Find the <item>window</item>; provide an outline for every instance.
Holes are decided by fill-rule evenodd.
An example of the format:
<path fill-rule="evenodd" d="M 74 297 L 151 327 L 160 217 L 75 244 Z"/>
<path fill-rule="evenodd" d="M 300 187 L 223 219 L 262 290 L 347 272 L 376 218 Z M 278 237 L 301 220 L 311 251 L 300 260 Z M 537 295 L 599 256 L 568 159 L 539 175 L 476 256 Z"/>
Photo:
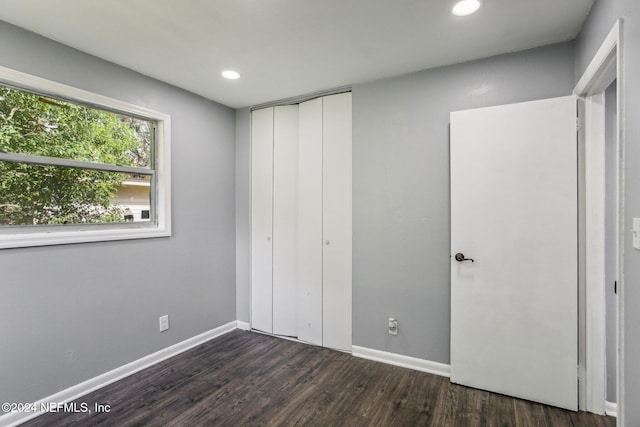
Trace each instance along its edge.
<path fill-rule="evenodd" d="M 170 119 L 168 115 L 0 67 L 0 248 L 167 236 L 170 236 Z"/>

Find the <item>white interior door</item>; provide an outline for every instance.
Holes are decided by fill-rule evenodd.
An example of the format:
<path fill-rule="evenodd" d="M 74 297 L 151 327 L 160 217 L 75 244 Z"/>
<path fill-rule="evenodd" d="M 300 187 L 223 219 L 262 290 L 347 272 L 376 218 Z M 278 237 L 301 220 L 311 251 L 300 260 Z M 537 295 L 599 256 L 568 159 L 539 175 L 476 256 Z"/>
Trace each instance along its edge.
<path fill-rule="evenodd" d="M 252 111 L 251 176 L 251 323 L 252 328 L 271 333 L 273 325 L 272 320 L 272 311 L 273 247 L 272 243 L 273 203 L 273 107 Z"/>
<path fill-rule="evenodd" d="M 351 92 L 323 97 L 323 218 L 323 346 L 343 350 L 351 351 L 352 251 L 352 197 L 351 193 L 352 173 L 352 159 L 351 144 L 352 138 L 351 117 L 352 111 Z"/>
<path fill-rule="evenodd" d="M 453 382 L 569 409 L 577 410 L 577 177 L 576 102 L 574 96 L 451 113 L 451 356 L 451 378 Z M 455 261 L 456 252 L 475 261 Z"/>
<path fill-rule="evenodd" d="M 298 105 L 274 107 L 273 158 L 273 334 L 296 337 L 296 274 L 297 254 L 298 178 Z"/>

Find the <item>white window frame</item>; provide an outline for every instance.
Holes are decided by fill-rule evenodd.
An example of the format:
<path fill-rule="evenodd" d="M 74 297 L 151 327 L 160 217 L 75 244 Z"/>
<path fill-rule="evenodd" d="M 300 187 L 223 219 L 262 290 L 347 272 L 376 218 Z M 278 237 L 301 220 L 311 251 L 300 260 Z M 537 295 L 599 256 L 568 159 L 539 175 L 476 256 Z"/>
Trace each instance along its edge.
<path fill-rule="evenodd" d="M 171 131 L 170 115 L 45 79 L 0 66 L 0 83 L 41 94 L 60 98 L 81 104 L 103 108 L 107 110 L 155 122 L 156 126 L 154 150 L 154 172 L 151 178 L 155 180 L 155 193 L 151 195 L 151 203 L 154 204 L 156 223 L 137 223 L 95 224 L 80 226 L 75 224 L 65 225 L 26 227 L 1 227 L 0 232 L 0 249 L 120 240 L 166 237 L 171 236 L 171 143 L 170 139 Z"/>

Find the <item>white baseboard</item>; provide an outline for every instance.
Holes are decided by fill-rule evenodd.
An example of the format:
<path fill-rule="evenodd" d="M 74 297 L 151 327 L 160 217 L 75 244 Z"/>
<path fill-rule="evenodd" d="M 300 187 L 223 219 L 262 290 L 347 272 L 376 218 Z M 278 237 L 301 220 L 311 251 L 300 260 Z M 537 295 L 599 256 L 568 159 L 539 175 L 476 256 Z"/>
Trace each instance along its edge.
<path fill-rule="evenodd" d="M 617 417 L 617 403 L 606 401 L 605 402 L 605 414 L 609 416 L 616 417 Z"/>
<path fill-rule="evenodd" d="M 251 329 L 249 322 L 239 321 L 238 319 L 237 324 L 237 329 L 248 331 Z"/>
<path fill-rule="evenodd" d="M 412 369 L 437 375 L 446 377 L 450 377 L 450 365 L 426 360 L 408 356 L 367 348 L 353 345 L 352 350 L 353 356 L 376 361 L 393 365 Z"/>
<path fill-rule="evenodd" d="M 61 403 L 70 402 L 98 389 L 110 384 L 179 354 L 208 341 L 236 329 L 241 329 L 238 321 L 233 321 L 226 324 L 163 349 L 105 373 L 73 386 L 33 403 L 33 408 L 37 409 L 49 403 Z M 38 410 L 34 412 L 13 412 L 0 416 L 0 427 L 13 427 L 45 413 Z"/>

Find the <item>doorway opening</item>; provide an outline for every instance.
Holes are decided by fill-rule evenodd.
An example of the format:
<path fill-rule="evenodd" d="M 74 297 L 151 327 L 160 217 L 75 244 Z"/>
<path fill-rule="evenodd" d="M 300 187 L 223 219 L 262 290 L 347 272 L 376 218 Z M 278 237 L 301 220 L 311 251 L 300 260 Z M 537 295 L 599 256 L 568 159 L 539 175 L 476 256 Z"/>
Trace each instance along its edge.
<path fill-rule="evenodd" d="M 615 24 L 574 89 L 574 95 L 579 97 L 580 120 L 583 124 L 579 133 L 579 145 L 582 156 L 580 179 L 581 184 L 580 237 L 579 249 L 581 253 L 580 274 L 579 365 L 580 377 L 579 385 L 580 409 L 600 414 L 618 415 L 618 425 L 624 425 L 623 415 L 624 395 L 623 355 L 624 335 L 622 303 L 624 296 L 624 279 L 621 274 L 624 245 L 624 236 L 621 225 L 624 212 L 623 195 L 624 183 L 624 128 L 622 58 L 622 20 L 618 20 Z"/>

